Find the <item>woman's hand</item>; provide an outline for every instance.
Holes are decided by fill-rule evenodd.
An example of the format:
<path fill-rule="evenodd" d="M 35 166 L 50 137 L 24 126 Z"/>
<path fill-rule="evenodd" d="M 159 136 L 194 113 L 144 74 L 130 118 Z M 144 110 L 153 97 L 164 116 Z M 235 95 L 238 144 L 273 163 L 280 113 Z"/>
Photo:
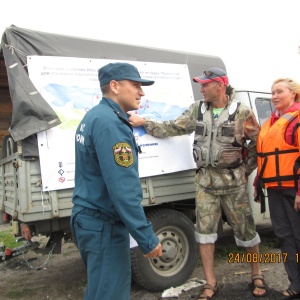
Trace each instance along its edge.
<path fill-rule="evenodd" d="M 295 199 L 294 208 L 297 212 L 300 212 L 300 195 L 296 195 Z"/>
<path fill-rule="evenodd" d="M 254 200 L 257 196 L 258 195 L 257 190 L 258 189 L 254 188 L 253 196 L 254 198 Z"/>
<path fill-rule="evenodd" d="M 257 203 L 261 203 L 260 196 L 259 198 L 257 190 L 258 189 L 254 188 L 253 197 L 254 197 L 254 201 Z"/>

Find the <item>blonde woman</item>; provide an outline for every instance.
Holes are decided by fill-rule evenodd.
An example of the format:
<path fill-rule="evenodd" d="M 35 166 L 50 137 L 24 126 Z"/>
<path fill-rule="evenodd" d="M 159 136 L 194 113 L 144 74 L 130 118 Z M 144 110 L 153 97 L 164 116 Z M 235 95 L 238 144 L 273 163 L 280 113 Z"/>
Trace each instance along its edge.
<path fill-rule="evenodd" d="M 282 258 L 290 283 L 289 287 L 277 299 L 289 300 L 287 299 L 300 299 L 300 266 L 299 262 L 300 256 L 300 164 L 300 84 L 289 78 L 281 78 L 274 81 L 272 88 L 272 100 L 275 110 L 270 119 L 265 122 L 260 131 L 257 143 L 258 161 L 258 177 L 256 183 L 258 195 L 262 195 L 258 190 L 263 187 L 267 189 L 270 213 L 273 229 L 280 242 Z"/>

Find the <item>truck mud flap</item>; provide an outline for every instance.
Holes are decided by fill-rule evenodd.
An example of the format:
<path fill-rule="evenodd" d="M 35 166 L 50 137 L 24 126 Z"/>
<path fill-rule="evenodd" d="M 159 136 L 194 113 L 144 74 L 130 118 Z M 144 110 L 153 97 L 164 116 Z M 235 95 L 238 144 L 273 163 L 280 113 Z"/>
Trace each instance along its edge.
<path fill-rule="evenodd" d="M 62 240 L 63 236 L 64 238 L 64 233 L 61 231 L 57 232 L 52 232 L 48 241 L 45 247 L 46 249 L 49 248 L 49 249 L 53 248 L 52 254 L 61 254 Z"/>

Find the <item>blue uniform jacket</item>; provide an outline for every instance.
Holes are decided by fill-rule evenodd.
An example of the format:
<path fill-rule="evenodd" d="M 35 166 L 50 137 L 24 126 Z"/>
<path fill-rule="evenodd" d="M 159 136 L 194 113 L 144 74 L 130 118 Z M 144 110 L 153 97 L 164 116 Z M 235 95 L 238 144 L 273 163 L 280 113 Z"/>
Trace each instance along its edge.
<path fill-rule="evenodd" d="M 101 212 L 115 220 L 124 223 L 129 232 L 137 242 L 144 254 L 151 252 L 157 245 L 159 241 L 152 229 L 151 223 L 146 219 L 143 208 L 141 204 L 142 198 L 142 191 L 138 171 L 138 151 L 134 136 L 130 127 L 123 122 L 118 116 L 117 111 L 126 121 L 129 117 L 123 112 L 118 104 L 107 98 L 103 97 L 99 104 L 87 112 L 77 129 L 75 139 L 75 184 L 73 198 L 73 204 L 93 209 L 99 209 Z"/>

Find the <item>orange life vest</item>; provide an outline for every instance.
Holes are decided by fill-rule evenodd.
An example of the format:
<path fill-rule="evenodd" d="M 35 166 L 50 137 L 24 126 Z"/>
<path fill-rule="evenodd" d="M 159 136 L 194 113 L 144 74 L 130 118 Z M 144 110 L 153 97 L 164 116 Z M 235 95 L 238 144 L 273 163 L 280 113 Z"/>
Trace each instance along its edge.
<path fill-rule="evenodd" d="M 293 119 L 298 118 L 297 126 L 296 128 L 298 136 L 298 141 L 300 141 L 300 136 L 298 128 L 299 124 L 299 111 L 294 111 L 296 112 L 287 113 L 282 116 L 271 126 L 271 119 L 265 122 L 260 131 L 257 142 L 258 162 L 258 185 L 262 186 L 266 188 L 271 187 L 294 187 L 298 189 L 297 181 L 300 177 L 299 167 L 300 169 L 300 154 L 299 147 L 288 144 L 285 140 L 285 134 L 287 127 Z"/>

